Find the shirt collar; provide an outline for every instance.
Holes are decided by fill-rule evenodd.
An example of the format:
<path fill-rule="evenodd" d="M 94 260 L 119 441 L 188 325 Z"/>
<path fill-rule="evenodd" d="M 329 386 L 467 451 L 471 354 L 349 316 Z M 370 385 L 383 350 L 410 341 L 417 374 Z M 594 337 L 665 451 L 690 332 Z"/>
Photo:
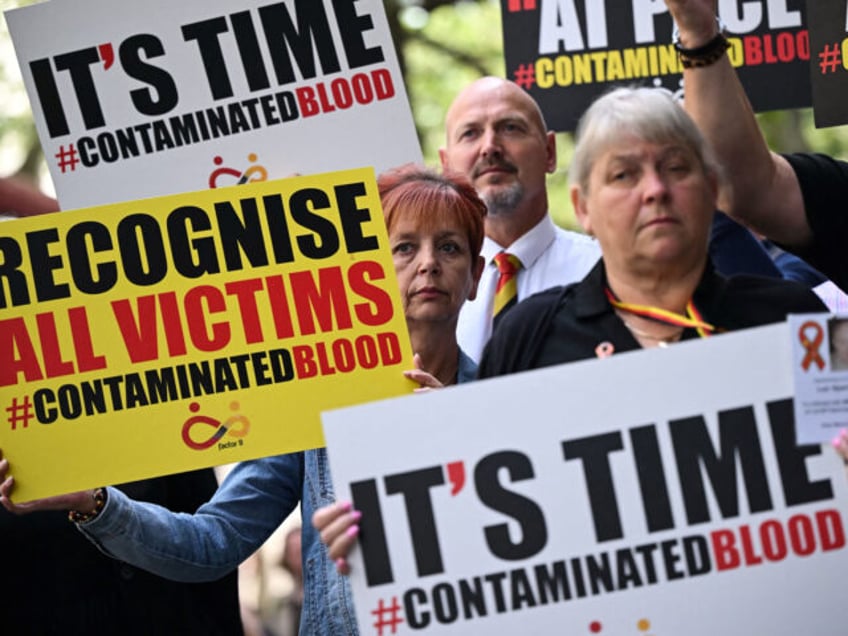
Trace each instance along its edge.
<path fill-rule="evenodd" d="M 550 215 L 546 214 L 536 225 L 521 236 L 509 246 L 502 246 L 487 236 L 484 240 L 481 253 L 487 264 L 492 263 L 495 255 L 500 252 L 505 250 L 519 258 L 525 269 L 530 268 L 553 242 L 556 236 L 556 228 Z"/>
<path fill-rule="evenodd" d="M 606 297 L 604 290 L 607 284 L 603 258 L 598 262 L 574 291 L 575 311 L 578 318 L 587 318 L 612 311 L 612 307 Z M 712 263 L 708 260 L 701 278 L 693 295 L 695 305 L 706 321 L 710 322 L 709 317 L 715 313 L 714 309 L 720 303 L 725 285 L 725 279 L 715 272 Z"/>

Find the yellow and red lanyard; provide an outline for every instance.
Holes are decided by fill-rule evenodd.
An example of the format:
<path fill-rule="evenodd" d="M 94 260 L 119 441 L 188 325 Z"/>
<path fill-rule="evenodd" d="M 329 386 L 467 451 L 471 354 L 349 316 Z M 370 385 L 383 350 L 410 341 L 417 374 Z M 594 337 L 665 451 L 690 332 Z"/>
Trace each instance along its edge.
<path fill-rule="evenodd" d="M 704 338 L 708 337 L 717 331 L 716 327 L 705 321 L 691 299 L 687 304 L 685 316 L 677 313 L 656 307 L 623 302 L 617 299 L 613 292 L 607 287 L 605 293 L 608 300 L 613 306 L 620 310 L 667 324 L 697 329 L 696 330 L 700 337 Z"/>

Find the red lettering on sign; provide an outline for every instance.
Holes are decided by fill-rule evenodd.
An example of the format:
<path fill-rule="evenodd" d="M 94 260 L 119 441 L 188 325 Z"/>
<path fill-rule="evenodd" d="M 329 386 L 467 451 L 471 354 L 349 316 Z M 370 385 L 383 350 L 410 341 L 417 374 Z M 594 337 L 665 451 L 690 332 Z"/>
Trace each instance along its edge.
<path fill-rule="evenodd" d="M 68 310 L 72 338 L 78 371 L 85 372 L 107 368 L 105 356 L 95 354 L 92 341 L 90 327 L 88 323 L 87 314 L 84 307 L 76 307 Z"/>
<path fill-rule="evenodd" d="M 226 301 L 221 291 L 213 286 L 204 285 L 192 288 L 186 295 L 184 303 L 188 328 L 192 343 L 198 350 L 208 352 L 221 350 L 229 344 L 231 339 L 231 330 L 228 321 L 210 322 L 210 314 L 222 313 L 226 312 Z"/>
<path fill-rule="evenodd" d="M 356 294 L 371 302 L 354 304 L 354 311 L 359 321 L 368 326 L 376 326 L 384 324 L 392 319 L 393 313 L 392 301 L 388 292 L 373 284 L 372 281 L 385 279 L 385 272 L 379 263 L 372 261 L 361 261 L 351 266 L 348 271 L 348 280 L 351 290 Z"/>
<path fill-rule="evenodd" d="M 846 544 L 844 528 L 840 514 L 837 510 L 823 510 L 815 513 L 814 518 L 803 514 L 795 515 L 785 522 L 774 519 L 767 520 L 754 527 L 747 525 L 740 526 L 736 531 L 726 529 L 714 531 L 710 536 L 717 571 L 737 568 L 741 565 L 752 566 L 767 562 L 776 562 L 785 559 L 790 553 L 802 557 L 809 556 L 818 548 L 822 552 L 843 548 Z"/>
<path fill-rule="evenodd" d="M 0 321 L 0 386 L 8 386 L 16 384 L 18 374 L 22 373 L 25 381 L 34 381 L 43 379 L 43 373 L 33 344 L 23 318 L 19 317 Z"/>

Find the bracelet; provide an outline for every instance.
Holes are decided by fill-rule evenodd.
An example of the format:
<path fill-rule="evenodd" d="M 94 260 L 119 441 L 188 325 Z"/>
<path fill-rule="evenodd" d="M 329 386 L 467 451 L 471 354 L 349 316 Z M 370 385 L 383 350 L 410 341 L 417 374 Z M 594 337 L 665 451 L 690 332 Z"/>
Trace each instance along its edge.
<path fill-rule="evenodd" d="M 716 16 L 717 33 L 712 39 L 702 46 L 690 49 L 683 47 L 680 41 L 678 28 L 675 22 L 672 37 L 673 45 L 684 69 L 704 67 L 712 64 L 719 60 L 724 55 L 730 44 L 725 36 L 725 27 L 720 17 Z"/>
<path fill-rule="evenodd" d="M 681 64 L 684 69 L 705 67 L 714 63 L 723 57 L 730 46 L 729 42 L 723 33 L 720 32 L 708 42 L 702 46 L 692 49 L 683 48 L 678 41 L 673 44 L 678 54 Z"/>
<path fill-rule="evenodd" d="M 101 487 L 94 490 L 93 493 L 93 498 L 95 506 L 93 511 L 84 513 L 74 510 L 70 510 L 68 513 L 68 518 L 70 522 L 77 524 L 85 523 L 92 520 L 98 516 L 105 506 L 107 497 L 107 490 Z"/>

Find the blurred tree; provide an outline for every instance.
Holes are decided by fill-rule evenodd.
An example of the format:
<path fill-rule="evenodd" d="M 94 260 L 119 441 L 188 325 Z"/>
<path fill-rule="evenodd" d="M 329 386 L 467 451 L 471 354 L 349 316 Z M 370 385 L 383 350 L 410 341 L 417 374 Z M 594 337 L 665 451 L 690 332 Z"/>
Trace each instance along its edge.
<path fill-rule="evenodd" d="M 0 35 L 0 168 L 0 173 L 20 174 L 35 178 L 42 169 L 46 172 L 41 151 L 28 102 L 19 73 L 5 19 L 3 19 Z M 4 11 L 32 3 L 32 0 L 0 0 L 0 11 Z"/>
<path fill-rule="evenodd" d="M 499 0 L 383 0 L 405 81 L 425 160 L 430 165 L 438 165 L 438 149 L 444 141 L 443 121 L 446 109 L 457 92 L 470 81 L 484 75 L 504 75 L 500 5 Z M 0 33 L 0 173 L 23 172 L 34 176 L 46 170 L 4 21 Z M 815 130 L 811 109 L 768 113 L 759 116 L 771 147 L 780 151 L 816 150 L 844 157 L 848 148 L 848 126 Z M 552 214 L 557 222 L 568 227 L 576 227 L 567 191 L 567 170 L 573 146 L 570 134 L 558 134 L 558 172 L 549 178 Z M 0 11 L 29 4 L 33 0 L 0 0 Z"/>

